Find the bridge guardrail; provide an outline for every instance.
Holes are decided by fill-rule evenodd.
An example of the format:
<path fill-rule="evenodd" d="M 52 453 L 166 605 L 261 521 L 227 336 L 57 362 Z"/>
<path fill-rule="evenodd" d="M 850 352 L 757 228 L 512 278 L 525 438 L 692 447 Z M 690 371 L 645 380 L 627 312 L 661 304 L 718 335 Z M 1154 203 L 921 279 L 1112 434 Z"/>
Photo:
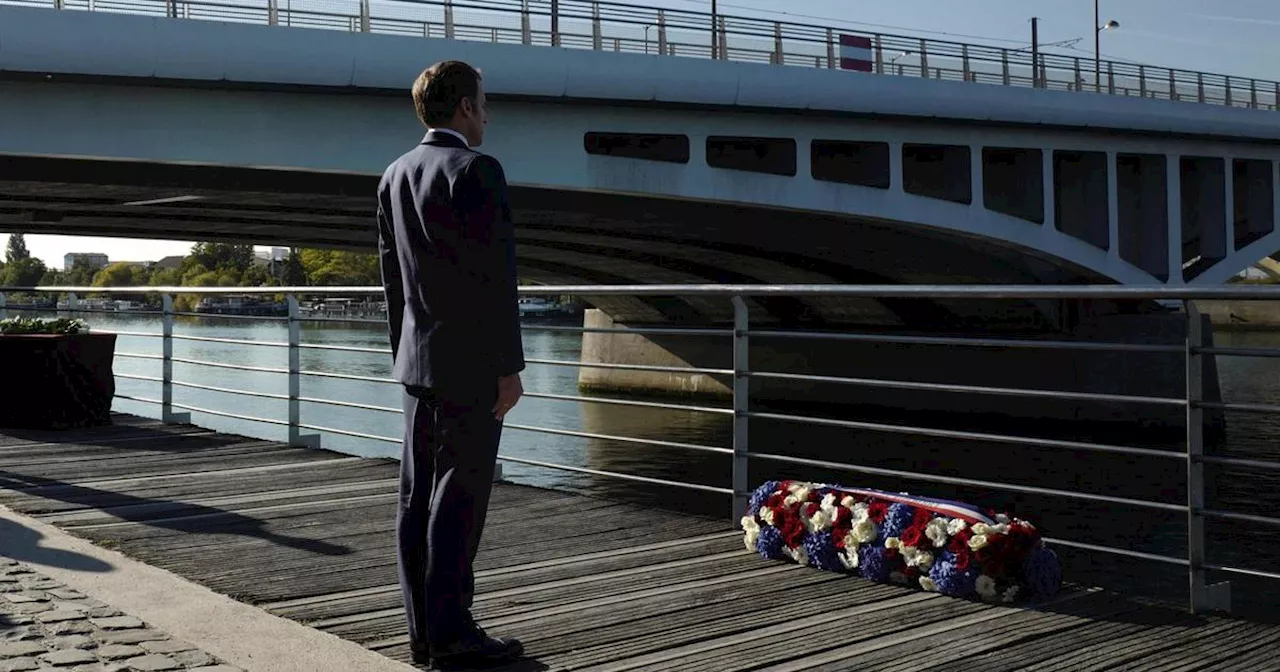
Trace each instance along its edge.
<path fill-rule="evenodd" d="M 525 296 L 567 296 L 722 297 L 733 302 L 732 328 L 592 328 L 525 324 L 525 330 L 642 334 L 727 340 L 731 343 L 733 368 L 648 366 L 529 358 L 528 365 L 690 373 L 732 377 L 732 405 L 722 406 L 527 392 L 526 397 L 578 403 L 668 409 L 733 417 L 732 446 L 724 447 L 585 432 L 531 425 L 506 424 L 511 430 L 731 455 L 730 487 L 713 486 L 548 462 L 501 454 L 501 461 L 731 496 L 733 521 L 741 515 L 750 492 L 747 469 L 751 459 L 924 482 L 963 486 L 1186 515 L 1187 549 L 1185 556 L 1163 555 L 1069 539 L 1046 539 L 1062 546 L 1188 568 L 1190 610 L 1201 613 L 1229 601 L 1226 584 L 1208 585 L 1208 571 L 1280 581 L 1280 571 L 1213 563 L 1206 557 L 1206 523 L 1225 520 L 1280 528 L 1280 517 L 1211 508 L 1206 501 L 1205 464 L 1255 472 L 1280 472 L 1280 461 L 1206 454 L 1203 413 L 1206 409 L 1280 415 L 1280 404 L 1205 402 L 1204 355 L 1280 358 L 1280 348 L 1206 347 L 1196 300 L 1280 301 L 1279 287 L 966 286 L 705 285 L 644 285 L 636 286 L 545 286 L 520 288 Z M 302 343 L 300 324 L 328 319 L 302 316 L 298 295 L 382 295 L 379 287 L 0 287 L 0 319 L 9 310 L 160 315 L 162 332 L 107 331 L 125 336 L 160 339 L 160 353 L 116 352 L 119 357 L 162 361 L 161 377 L 116 373 L 121 378 L 158 383 L 159 398 L 116 394 L 120 398 L 158 406 L 165 422 L 189 422 L 191 412 L 287 427 L 291 444 L 318 446 L 318 431 L 399 445 L 401 438 L 302 422 L 301 403 L 337 406 L 389 414 L 403 414 L 399 408 L 302 395 L 302 379 L 314 376 L 396 386 L 390 378 L 305 370 L 300 355 L 305 350 L 347 351 L 390 355 L 390 349 Z M 1177 397 L 1107 394 L 816 375 L 751 370 L 748 357 L 752 340 L 787 338 L 917 345 L 941 345 L 959 348 L 1165 353 L 1182 354 L 1186 372 L 1186 394 Z M 747 299 L 768 296 L 870 298 L 1120 300 L 1150 300 L 1180 303 L 1187 320 L 1187 337 L 1181 345 L 954 336 L 911 336 L 894 334 L 752 328 Z M 1186 409 L 1186 432 L 1181 447 L 1173 450 L 1004 434 L 752 410 L 749 382 L 753 379 L 796 380 L 818 383 L 963 394 L 1151 405 Z M 754 419 L 875 432 L 1108 454 L 1186 463 L 1186 492 L 1182 501 L 1159 501 L 993 480 L 985 480 L 800 457 L 750 449 L 749 421 Z M 285 295 L 288 317 L 258 317 L 174 311 L 174 294 Z M 287 328 L 287 341 L 267 341 L 175 335 L 174 320 L 180 316 L 277 321 Z M 286 367 L 254 367 L 174 356 L 173 342 L 183 340 L 288 350 Z M 287 376 L 287 394 L 235 389 L 174 378 L 173 363 Z M 244 415 L 175 401 L 174 387 L 288 401 L 287 418 Z M 161 310 L 117 311 L 82 309 L 79 296 L 87 294 L 159 294 Z M 10 295 L 66 295 L 66 307 L 5 305 Z"/>
<path fill-rule="evenodd" d="M 837 69 L 841 68 L 841 35 L 856 36 L 870 45 L 872 72 L 879 74 L 1153 98 L 1270 110 L 1280 109 L 1280 82 L 1213 73 L 1049 53 L 1033 54 L 1030 47 L 1012 48 L 749 17 L 591 0 L 193 0 L 0 0 L 3 4 L 300 27 L 521 44 Z"/>

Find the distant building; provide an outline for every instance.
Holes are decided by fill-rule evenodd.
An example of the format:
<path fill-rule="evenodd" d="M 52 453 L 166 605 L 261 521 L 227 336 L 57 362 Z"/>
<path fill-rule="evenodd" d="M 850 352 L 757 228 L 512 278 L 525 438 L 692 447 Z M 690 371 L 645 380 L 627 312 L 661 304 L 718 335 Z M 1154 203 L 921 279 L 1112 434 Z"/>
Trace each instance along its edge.
<path fill-rule="evenodd" d="M 172 256 L 167 256 L 154 263 L 153 267 L 157 269 L 176 269 L 181 267 L 186 257 L 182 255 L 174 255 Z"/>
<path fill-rule="evenodd" d="M 95 269 L 101 269 L 106 267 L 109 263 L 108 256 L 102 253 L 69 253 L 64 256 L 64 269 L 68 270 L 74 267 L 77 261 L 86 263 Z"/>
<path fill-rule="evenodd" d="M 289 255 L 289 248 L 272 247 L 269 251 L 255 250 L 254 255 L 254 262 L 260 265 L 272 266 L 279 263 L 286 261 Z"/>

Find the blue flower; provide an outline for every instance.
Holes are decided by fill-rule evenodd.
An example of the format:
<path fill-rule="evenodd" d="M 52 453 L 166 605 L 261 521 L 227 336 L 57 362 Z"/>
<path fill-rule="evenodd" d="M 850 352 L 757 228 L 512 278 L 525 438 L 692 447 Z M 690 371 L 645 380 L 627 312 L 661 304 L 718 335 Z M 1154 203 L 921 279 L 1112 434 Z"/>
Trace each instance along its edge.
<path fill-rule="evenodd" d="M 811 566 L 827 571 L 844 571 L 843 565 L 839 560 L 831 532 L 825 531 L 814 534 L 806 535 L 803 545 L 808 557 Z"/>
<path fill-rule="evenodd" d="M 897 537 L 913 523 L 915 512 L 914 507 L 903 503 L 894 503 L 888 507 L 883 525 L 883 534 L 887 537 Z"/>
<path fill-rule="evenodd" d="M 885 556 L 885 548 L 872 544 L 863 544 L 859 549 L 859 569 L 865 578 L 878 582 L 887 582 L 890 572 L 890 568 Z"/>
<path fill-rule="evenodd" d="M 782 551 L 783 543 L 780 531 L 772 526 L 764 525 L 761 528 L 756 547 L 759 554 L 765 558 L 775 560 L 783 559 L 784 555 Z"/>
<path fill-rule="evenodd" d="M 1023 562 L 1022 571 L 1024 580 L 1034 599 L 1041 599 L 1052 598 L 1058 593 L 1062 580 L 1062 569 L 1059 559 L 1052 550 L 1041 544 L 1038 548 L 1031 552 Z"/>
<path fill-rule="evenodd" d="M 972 563 L 967 571 L 962 572 L 957 569 L 955 562 L 955 554 L 945 550 L 930 569 L 929 575 L 936 585 L 939 592 L 950 596 L 963 597 L 973 594 L 976 589 L 976 583 L 979 573 L 977 568 Z"/>
<path fill-rule="evenodd" d="M 764 503 L 777 489 L 779 485 L 779 481 L 768 481 L 755 490 L 750 498 L 747 511 L 747 515 L 755 515 Z"/>

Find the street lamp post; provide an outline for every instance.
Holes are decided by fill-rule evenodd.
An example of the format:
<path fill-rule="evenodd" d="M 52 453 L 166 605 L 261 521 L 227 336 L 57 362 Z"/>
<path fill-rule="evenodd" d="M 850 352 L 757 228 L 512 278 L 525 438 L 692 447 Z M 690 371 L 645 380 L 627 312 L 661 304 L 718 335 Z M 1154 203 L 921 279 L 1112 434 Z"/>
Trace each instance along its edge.
<path fill-rule="evenodd" d="M 712 60 L 719 59 L 718 20 L 718 11 L 717 0 L 711 0 L 711 50 Z"/>
<path fill-rule="evenodd" d="M 1101 78 L 1100 53 L 1100 34 L 1105 30 L 1119 28 L 1120 24 L 1116 21 L 1110 19 L 1105 25 L 1101 22 L 1099 5 L 1101 0 L 1094 0 L 1095 10 L 1095 16 L 1094 20 L 1095 30 L 1095 92 L 1100 92 L 1101 88 L 1100 84 Z"/>

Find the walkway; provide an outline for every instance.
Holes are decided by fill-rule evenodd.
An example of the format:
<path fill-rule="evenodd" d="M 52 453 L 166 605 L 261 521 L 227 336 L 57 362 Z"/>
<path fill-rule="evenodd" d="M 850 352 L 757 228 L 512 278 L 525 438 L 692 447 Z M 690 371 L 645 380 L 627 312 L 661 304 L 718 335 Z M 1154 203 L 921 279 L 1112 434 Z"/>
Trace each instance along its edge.
<path fill-rule="evenodd" d="M 509 484 L 497 485 L 479 562 L 476 615 L 490 631 L 524 638 L 530 658 L 508 670 L 808 670 L 1011 669 L 1097 670 L 1110 669 L 1272 669 L 1280 627 L 1223 618 L 1199 618 L 1097 591 L 1074 589 L 1036 610 L 974 603 L 763 560 L 745 550 L 725 522 Z M 408 658 L 395 575 L 392 526 L 397 479 L 395 462 L 345 456 L 121 416 L 114 427 L 59 434 L 33 432 L 0 434 L 0 504 L 248 603 L 403 661 Z"/>

